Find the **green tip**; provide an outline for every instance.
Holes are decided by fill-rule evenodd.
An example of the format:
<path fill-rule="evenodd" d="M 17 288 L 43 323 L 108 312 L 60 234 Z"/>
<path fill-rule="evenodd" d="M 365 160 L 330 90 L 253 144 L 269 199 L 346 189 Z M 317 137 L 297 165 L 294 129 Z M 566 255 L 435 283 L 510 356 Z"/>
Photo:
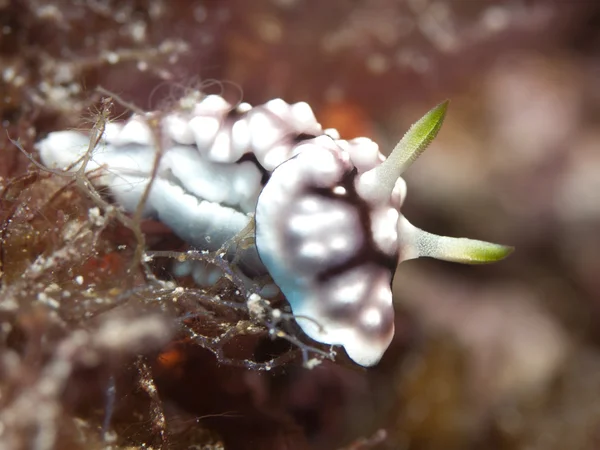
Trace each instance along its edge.
<path fill-rule="evenodd" d="M 388 161 L 391 159 L 396 167 L 400 169 L 400 173 L 405 171 L 423 152 L 429 145 L 437 135 L 443 124 L 449 104 L 449 100 L 447 100 L 432 109 L 413 125 L 410 128 L 392 152 Z"/>
<path fill-rule="evenodd" d="M 415 149 L 415 151 L 426 148 L 431 143 L 438 133 L 442 125 L 445 118 L 449 103 L 448 99 L 435 107 L 425 114 L 421 119 L 411 126 L 399 144 L 404 144 L 406 149 Z"/>
<path fill-rule="evenodd" d="M 506 258 L 514 251 L 514 247 L 491 243 L 482 241 L 463 238 L 453 239 L 448 237 L 454 242 L 447 241 L 446 247 L 442 253 L 446 260 L 467 264 L 484 264 L 496 262 Z"/>

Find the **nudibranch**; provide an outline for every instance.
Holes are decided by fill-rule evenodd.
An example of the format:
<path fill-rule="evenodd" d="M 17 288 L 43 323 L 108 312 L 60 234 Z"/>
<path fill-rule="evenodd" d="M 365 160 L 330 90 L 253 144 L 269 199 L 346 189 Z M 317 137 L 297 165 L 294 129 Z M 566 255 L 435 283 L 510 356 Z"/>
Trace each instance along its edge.
<path fill-rule="evenodd" d="M 108 123 L 85 169 L 96 171 L 95 183 L 108 187 L 115 201 L 131 212 L 135 210 L 150 179 L 157 149 L 162 148 L 160 163 L 144 207 L 144 214 L 159 219 L 195 248 L 212 251 L 220 249 L 254 222 L 255 246 L 229 245 L 228 251 L 248 277 L 269 274 L 291 305 L 297 323 L 308 336 L 322 343 L 343 346 L 350 358 L 360 365 L 371 366 L 378 363 L 394 336 L 394 315 L 391 286 L 397 263 L 423 256 L 470 264 L 495 262 L 507 256 L 513 248 L 475 240 L 437 236 L 413 226 L 400 212 L 407 192 L 402 175 L 437 135 L 446 113 L 448 102 L 436 106 L 412 126 L 386 159 L 376 143 L 366 137 L 343 141 L 335 130 L 323 130 L 307 103 L 289 104 L 278 98 L 256 107 L 243 103 L 234 108 L 220 96 L 210 95 L 191 100 L 185 97 L 174 111 L 158 115 L 158 133 L 153 132 L 145 115 L 133 115 L 128 121 Z M 73 131 L 52 132 L 37 145 L 43 163 L 49 167 L 76 170 L 90 144 L 89 135 Z"/>

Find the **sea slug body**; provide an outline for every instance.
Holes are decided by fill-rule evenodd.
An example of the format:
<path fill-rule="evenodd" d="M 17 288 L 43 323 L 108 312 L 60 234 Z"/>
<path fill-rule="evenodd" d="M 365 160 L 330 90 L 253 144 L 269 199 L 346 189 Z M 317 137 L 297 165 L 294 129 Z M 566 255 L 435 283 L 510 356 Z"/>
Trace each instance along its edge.
<path fill-rule="evenodd" d="M 244 103 L 234 109 L 220 96 L 208 95 L 195 102 L 183 101 L 175 111 L 160 116 L 160 132 L 163 155 L 144 210 L 145 215 L 158 218 L 195 248 L 215 251 L 255 221 L 255 246 L 229 246 L 244 273 L 250 277 L 269 274 L 288 300 L 300 326 L 306 334 L 319 342 L 343 346 L 351 359 L 364 366 L 372 366 L 379 361 L 393 338 L 394 324 L 391 284 L 397 263 L 423 256 L 465 263 L 484 263 L 502 259 L 511 252 L 512 248 L 475 240 L 437 236 L 414 227 L 400 212 L 406 193 L 406 184 L 400 176 L 425 149 L 439 131 L 446 113 L 447 102 L 440 104 L 415 123 L 386 159 L 375 142 L 367 138 L 340 140 L 335 130 L 323 130 L 307 103 L 288 104 L 279 98 L 253 108 Z M 115 200 L 128 211 L 134 211 L 149 181 L 156 152 L 155 136 L 144 117 L 135 115 L 125 122 L 108 124 L 87 168 L 98 172 L 97 183 L 108 187 Z M 51 133 L 37 145 L 43 163 L 49 167 L 77 169 L 77 162 L 88 149 L 90 137 L 72 130 Z"/>

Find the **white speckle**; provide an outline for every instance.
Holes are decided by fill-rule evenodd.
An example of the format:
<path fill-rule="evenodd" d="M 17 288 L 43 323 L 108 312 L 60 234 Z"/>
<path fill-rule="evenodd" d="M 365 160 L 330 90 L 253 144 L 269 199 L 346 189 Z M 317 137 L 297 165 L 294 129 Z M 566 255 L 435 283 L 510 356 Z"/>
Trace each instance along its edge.
<path fill-rule="evenodd" d="M 164 318 L 158 316 L 143 316 L 136 318 L 129 319 L 121 318 L 105 321 L 95 334 L 94 338 L 95 346 L 113 351 L 119 351 L 126 350 L 136 353 L 148 348 L 160 348 L 167 340 L 170 336 L 171 332 L 167 323 Z"/>
<path fill-rule="evenodd" d="M 378 327 L 381 323 L 382 317 L 381 319 L 381 314 L 379 310 L 375 308 L 371 308 L 363 312 L 362 321 L 363 325 L 370 327 Z"/>
<path fill-rule="evenodd" d="M 104 432 L 102 436 L 103 441 L 108 444 L 112 444 L 116 443 L 118 436 L 117 432 L 113 430 L 108 430 Z"/>
<path fill-rule="evenodd" d="M 301 246 L 300 253 L 303 258 L 319 259 L 325 258 L 327 251 L 326 247 L 322 244 L 318 242 L 309 242 Z"/>
<path fill-rule="evenodd" d="M 130 32 L 132 37 L 134 41 L 138 42 L 142 42 L 145 39 L 146 35 L 146 25 L 144 22 L 140 21 L 136 21 L 131 24 L 130 28 Z"/>
<path fill-rule="evenodd" d="M 48 20 L 55 20 L 56 22 L 60 22 L 64 20 L 63 14 L 61 12 L 58 6 L 54 5 L 45 5 L 41 6 L 38 6 L 35 10 L 36 15 L 41 19 Z"/>
<path fill-rule="evenodd" d="M 237 111 L 240 113 L 245 113 L 251 110 L 252 108 L 252 107 L 249 103 L 245 102 L 241 102 L 237 107 Z"/>
<path fill-rule="evenodd" d="M 253 292 L 248 298 L 247 303 L 248 308 L 251 315 L 260 318 L 264 316 L 265 311 L 263 303 L 261 296 Z"/>
<path fill-rule="evenodd" d="M 119 62 L 120 58 L 120 57 L 117 53 L 113 52 L 108 52 L 105 56 L 106 59 L 109 64 L 115 64 Z"/>
<path fill-rule="evenodd" d="M 76 277 L 74 281 L 79 285 L 82 285 L 84 281 L 84 280 L 83 276 L 80 275 Z"/>
<path fill-rule="evenodd" d="M 96 226 L 101 227 L 105 225 L 106 223 L 106 219 L 105 217 L 101 215 L 100 210 L 98 207 L 94 207 L 89 209 L 88 213 L 88 217 L 91 223 Z"/>
<path fill-rule="evenodd" d="M 58 292 L 60 291 L 60 287 L 59 285 L 55 283 L 50 283 L 44 290 L 44 292 L 48 293 L 51 292 Z"/>
<path fill-rule="evenodd" d="M 138 60 L 137 66 L 138 70 L 142 71 L 142 72 L 147 70 L 148 68 L 148 63 L 145 61 L 141 61 L 143 60 L 139 61 Z"/>
<path fill-rule="evenodd" d="M 169 280 L 167 281 L 161 282 L 163 286 L 164 289 L 175 289 L 176 287 L 176 286 L 175 282 Z"/>
<path fill-rule="evenodd" d="M 300 201 L 299 206 L 301 211 L 310 213 L 317 212 L 321 209 L 319 201 L 315 198 L 313 197 L 309 197 L 307 198 L 302 198 Z"/>
<path fill-rule="evenodd" d="M 3 70 L 3 80 L 8 83 L 12 81 L 14 78 L 16 74 L 15 68 L 11 66 L 8 67 Z"/>
<path fill-rule="evenodd" d="M 484 25 L 491 31 L 500 31 L 506 28 L 510 23 L 510 15 L 508 10 L 499 6 L 487 8 L 484 13 L 482 20 Z"/>
<path fill-rule="evenodd" d="M 364 274 L 359 274 L 355 278 L 354 274 L 351 279 L 344 279 L 344 284 L 341 286 L 337 286 L 333 296 L 336 301 L 343 304 L 351 304 L 359 302 L 365 296 L 365 292 L 368 285 L 368 279 L 365 279 Z"/>
<path fill-rule="evenodd" d="M 37 300 L 41 303 L 43 303 L 54 309 L 58 309 L 60 305 L 60 303 L 56 300 L 51 297 L 47 296 L 45 293 L 41 292 L 37 294 Z"/>
<path fill-rule="evenodd" d="M 339 251 L 342 250 L 346 250 L 350 248 L 351 244 L 347 236 L 335 236 L 329 243 L 329 248 L 333 250 Z"/>
<path fill-rule="evenodd" d="M 375 74 L 381 74 L 385 72 L 389 69 L 390 65 L 388 58 L 381 54 L 376 53 L 368 57 L 367 62 L 366 62 L 368 70 Z"/>
<path fill-rule="evenodd" d="M 304 363 L 304 367 L 307 369 L 311 370 L 313 369 L 322 363 L 322 360 L 317 358 L 311 358 Z"/>
<path fill-rule="evenodd" d="M 347 194 L 347 190 L 344 187 L 340 186 L 336 186 L 333 188 L 333 192 L 334 194 L 342 196 Z"/>

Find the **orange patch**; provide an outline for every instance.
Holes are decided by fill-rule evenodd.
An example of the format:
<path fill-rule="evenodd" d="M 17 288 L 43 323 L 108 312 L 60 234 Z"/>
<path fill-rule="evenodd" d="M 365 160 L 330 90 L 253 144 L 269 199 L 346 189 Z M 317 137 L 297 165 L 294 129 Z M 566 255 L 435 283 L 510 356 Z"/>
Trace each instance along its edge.
<path fill-rule="evenodd" d="M 326 104 L 318 115 L 320 121 L 324 128 L 334 128 L 338 130 L 343 139 L 348 139 L 361 136 L 373 136 L 371 123 L 368 117 L 362 108 L 350 102 L 343 101 Z"/>
<path fill-rule="evenodd" d="M 172 370 L 183 363 L 186 358 L 184 353 L 181 348 L 176 347 L 172 347 L 159 354 L 157 359 L 159 364 L 163 370 Z"/>

